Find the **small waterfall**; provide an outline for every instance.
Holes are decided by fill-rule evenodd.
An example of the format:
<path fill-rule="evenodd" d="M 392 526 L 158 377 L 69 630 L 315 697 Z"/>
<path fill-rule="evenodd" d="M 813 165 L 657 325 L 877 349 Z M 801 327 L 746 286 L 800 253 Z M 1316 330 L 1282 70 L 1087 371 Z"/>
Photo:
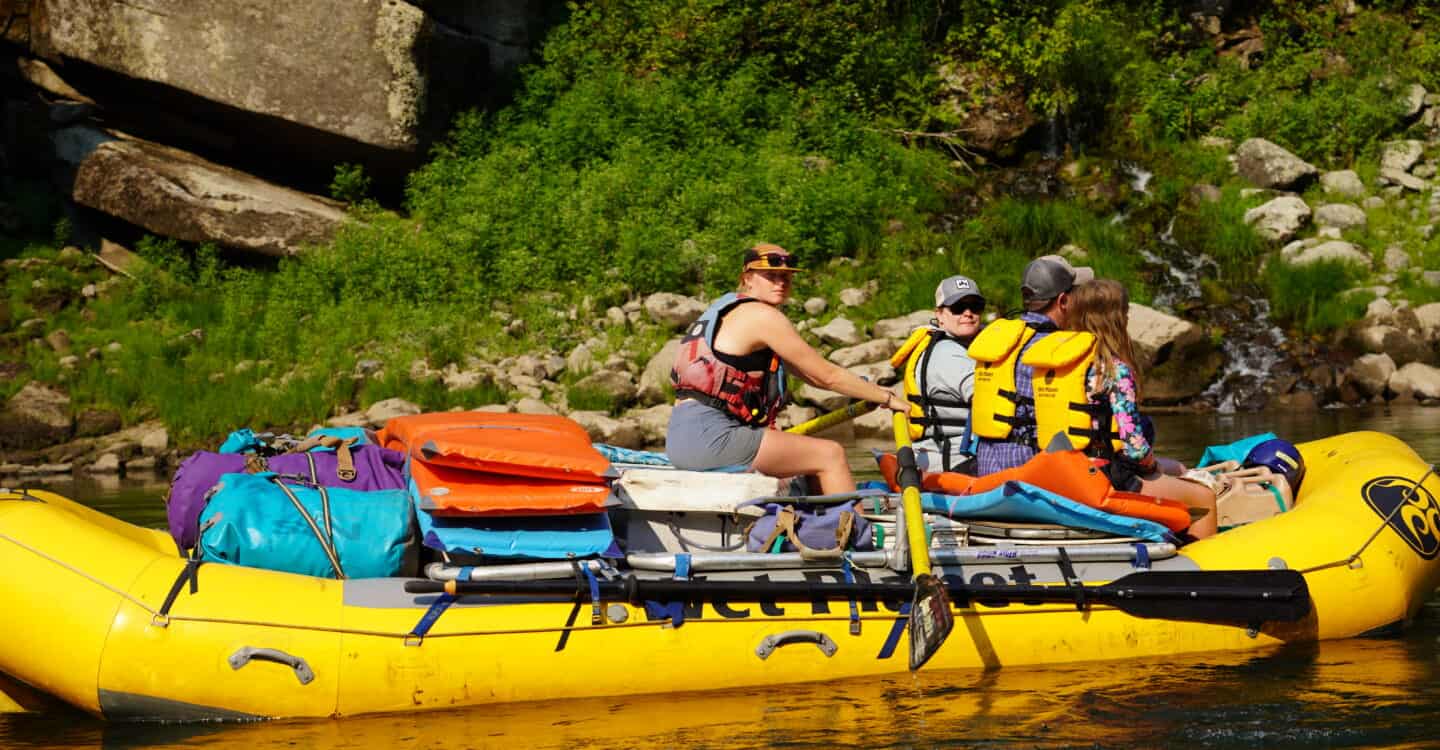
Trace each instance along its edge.
<path fill-rule="evenodd" d="M 1218 412 L 1228 414 L 1240 410 L 1257 410 L 1263 407 L 1268 396 L 1268 387 L 1277 367 L 1287 360 L 1284 350 L 1286 339 L 1284 332 L 1271 321 L 1269 300 L 1248 298 L 1238 307 L 1222 311 L 1229 317 L 1226 327 L 1231 333 L 1222 344 L 1225 362 L 1218 376 L 1201 397 L 1215 404 Z"/>
<path fill-rule="evenodd" d="M 1163 256 L 1147 248 L 1141 248 L 1140 252 L 1146 261 L 1164 270 L 1166 276 L 1156 282 L 1158 287 L 1153 302 L 1154 306 L 1173 312 L 1180 305 L 1201 299 L 1201 278 L 1214 277 L 1218 272 L 1218 264 L 1207 254 L 1186 252 L 1175 242 L 1173 234 L 1175 221 L 1173 217 L 1158 238 L 1168 252 Z"/>

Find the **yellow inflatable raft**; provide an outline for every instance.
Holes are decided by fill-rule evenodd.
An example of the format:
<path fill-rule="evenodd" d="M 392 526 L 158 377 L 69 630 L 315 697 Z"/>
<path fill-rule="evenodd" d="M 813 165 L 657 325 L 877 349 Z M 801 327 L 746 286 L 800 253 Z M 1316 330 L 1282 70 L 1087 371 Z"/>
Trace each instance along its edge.
<path fill-rule="evenodd" d="M 138 528 L 48 492 L 0 492 L 0 592 L 9 613 L 6 638 L 0 640 L 0 674 L 108 719 L 187 719 L 349 715 L 594 696 L 736 688 L 873 676 L 907 670 L 903 644 L 897 649 L 900 601 L 880 598 L 802 602 L 718 597 L 686 602 L 681 626 L 623 597 L 517 595 L 463 597 L 443 612 L 433 607 L 436 595 L 407 593 L 405 579 L 330 580 L 214 564 L 201 565 L 193 585 L 180 577 L 186 566 L 165 532 Z M 1309 471 L 1294 511 L 1185 547 L 1178 556 L 1154 562 L 1154 571 L 1301 570 L 1310 595 L 1303 618 L 1288 622 L 1221 623 L 1135 616 L 1100 599 L 1042 603 L 956 599 L 956 628 L 925 669 L 970 669 L 1270 647 L 1284 642 L 1352 637 L 1405 623 L 1433 591 L 1440 576 L 1440 481 L 1404 443 L 1379 433 L 1353 433 L 1301 445 Z M 1125 576 L 1135 565 L 1029 562 L 1024 550 L 993 549 L 988 560 L 936 571 L 972 584 L 1102 582 Z M 905 581 L 903 573 L 854 570 L 863 579 Z M 437 613 L 424 638 L 413 637 L 424 614 Z M 820 574 L 800 569 L 791 576 L 802 581 Z"/>

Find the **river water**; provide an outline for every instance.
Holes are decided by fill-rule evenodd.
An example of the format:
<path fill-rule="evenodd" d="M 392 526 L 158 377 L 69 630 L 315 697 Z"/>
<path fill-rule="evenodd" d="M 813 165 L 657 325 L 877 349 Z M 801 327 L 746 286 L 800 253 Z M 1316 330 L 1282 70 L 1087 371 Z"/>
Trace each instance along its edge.
<path fill-rule="evenodd" d="M 364 717 L 334 721 L 292 721 L 231 725 L 108 725 L 60 705 L 28 714 L 0 714 L 0 748 L 334 748 L 377 749 L 501 747 L 577 748 L 666 747 L 1159 747 L 1176 745 L 1231 748 L 1310 747 L 1438 747 L 1434 727 L 1440 724 L 1440 602 L 1428 604 L 1411 628 L 1397 637 L 1312 644 L 1257 653 L 1224 653 L 977 673 L 928 671 L 882 679 L 789 686 L 777 689 L 511 705 L 413 715 Z M 1353 430 L 1378 430 L 1402 437 L 1428 462 L 1440 462 L 1440 408 L 1314 410 L 1307 413 L 1158 416 L 1158 451 L 1192 463 L 1205 446 L 1268 430 L 1296 442 Z M 163 526 L 163 484 L 115 481 L 59 484 L 50 487 L 134 523 Z M 851 452 L 858 472 L 872 467 L 865 445 Z"/>

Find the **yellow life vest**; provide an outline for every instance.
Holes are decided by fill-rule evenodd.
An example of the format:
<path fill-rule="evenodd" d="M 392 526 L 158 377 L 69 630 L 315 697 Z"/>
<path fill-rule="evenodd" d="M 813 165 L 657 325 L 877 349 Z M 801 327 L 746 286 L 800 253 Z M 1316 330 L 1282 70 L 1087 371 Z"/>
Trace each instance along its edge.
<path fill-rule="evenodd" d="M 1019 355 L 1036 331 L 1020 319 L 1001 319 L 990 323 L 971 343 L 967 351 L 976 364 L 971 411 L 971 431 L 982 438 L 1002 440 L 1010 436 L 1019 399 L 1015 391 L 1015 371 Z"/>
<path fill-rule="evenodd" d="M 1066 434 L 1073 448 L 1101 455 L 1123 451 L 1124 447 L 1117 438 L 1118 428 L 1108 402 L 1096 405 L 1089 404 L 1086 377 L 1089 367 L 1095 361 L 1095 337 L 1088 332 L 1059 331 L 1049 334 L 1026 351 L 1020 362 L 1033 368 L 1033 383 L 1037 430 L 1037 444 L 1044 449 L 1057 434 Z M 1092 418 L 1103 426 L 1098 430 L 1092 428 Z M 1107 447 L 1103 443 L 1093 444 L 1097 441 L 1111 441 Z"/>
<path fill-rule="evenodd" d="M 925 362 L 928 354 L 936 343 L 948 337 L 942 330 L 926 326 L 915 329 L 891 359 L 891 366 L 902 372 L 904 392 L 909 403 L 910 433 L 912 440 L 920 440 L 929 433 L 939 441 L 944 433 L 938 428 L 944 425 L 964 427 L 966 420 L 959 418 L 947 419 L 936 412 L 935 407 L 968 409 L 969 404 L 928 398 L 922 383 Z"/>

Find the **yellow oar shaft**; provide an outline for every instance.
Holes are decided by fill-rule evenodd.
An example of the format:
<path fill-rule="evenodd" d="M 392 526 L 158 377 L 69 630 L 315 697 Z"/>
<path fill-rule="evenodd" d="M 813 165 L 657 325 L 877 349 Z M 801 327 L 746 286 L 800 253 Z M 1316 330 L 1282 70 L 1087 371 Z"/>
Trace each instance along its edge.
<path fill-rule="evenodd" d="M 913 576 L 931 573 L 930 559 L 924 525 L 923 511 L 920 494 L 920 479 L 911 444 L 909 416 L 898 412 L 893 414 L 893 427 L 900 466 L 898 480 L 902 487 L 902 500 Z"/>
<path fill-rule="evenodd" d="M 787 432 L 804 435 L 815 433 L 852 419 L 869 412 L 878 406 L 872 402 L 854 402 L 844 407 L 819 416 L 788 429 Z"/>

